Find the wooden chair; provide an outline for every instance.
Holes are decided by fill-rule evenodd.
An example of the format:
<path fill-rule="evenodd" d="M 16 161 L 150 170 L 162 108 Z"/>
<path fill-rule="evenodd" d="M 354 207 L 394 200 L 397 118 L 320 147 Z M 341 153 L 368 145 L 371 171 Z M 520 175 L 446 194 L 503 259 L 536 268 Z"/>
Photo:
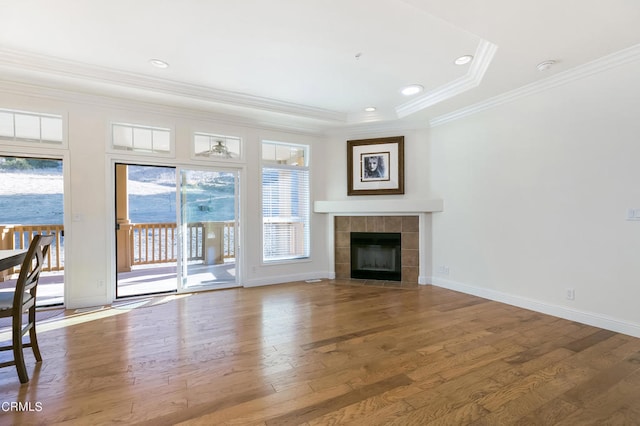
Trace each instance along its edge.
<path fill-rule="evenodd" d="M 23 347 L 31 347 L 37 362 L 42 361 L 36 335 L 35 311 L 36 291 L 41 270 L 50 246 L 53 240 L 54 235 L 36 235 L 30 243 L 27 254 L 22 264 L 14 292 L 0 292 L 0 318 L 7 317 L 12 317 L 12 344 L 0 347 L 0 351 L 13 350 L 14 360 L 0 363 L 0 367 L 15 365 L 21 383 L 27 383 L 29 379 L 24 360 Z M 23 343 L 23 336 L 29 331 L 29 343 Z M 23 313 L 27 313 L 27 322 L 23 324 Z"/>

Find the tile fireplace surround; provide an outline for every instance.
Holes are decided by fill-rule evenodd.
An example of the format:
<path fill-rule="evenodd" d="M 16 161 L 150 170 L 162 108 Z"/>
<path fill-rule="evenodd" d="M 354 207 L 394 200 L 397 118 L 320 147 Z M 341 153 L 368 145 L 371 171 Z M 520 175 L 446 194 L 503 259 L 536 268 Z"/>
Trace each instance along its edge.
<path fill-rule="evenodd" d="M 401 257 L 402 269 L 401 276 L 402 282 L 411 283 L 418 283 L 419 269 L 419 216 L 336 216 L 334 226 L 335 234 L 334 238 L 335 244 L 335 273 L 337 279 L 349 279 L 351 274 L 350 253 L 350 232 L 401 232 Z"/>

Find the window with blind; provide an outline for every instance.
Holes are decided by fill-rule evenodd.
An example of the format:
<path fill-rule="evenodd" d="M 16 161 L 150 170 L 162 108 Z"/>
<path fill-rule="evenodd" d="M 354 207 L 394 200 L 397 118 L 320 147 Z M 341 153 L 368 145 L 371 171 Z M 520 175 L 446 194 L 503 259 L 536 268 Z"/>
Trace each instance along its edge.
<path fill-rule="evenodd" d="M 309 185 L 308 150 L 306 146 L 264 141 L 262 145 L 262 157 L 263 161 L 262 174 L 263 243 L 263 262 L 270 262 L 282 261 L 309 258 L 310 245 L 309 218 L 310 214 L 309 205 Z"/>

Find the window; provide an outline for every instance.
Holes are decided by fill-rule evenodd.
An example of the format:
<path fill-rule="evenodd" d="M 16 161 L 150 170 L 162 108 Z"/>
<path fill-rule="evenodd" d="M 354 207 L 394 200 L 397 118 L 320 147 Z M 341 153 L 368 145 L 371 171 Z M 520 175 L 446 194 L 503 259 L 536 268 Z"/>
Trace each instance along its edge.
<path fill-rule="evenodd" d="M 241 159 L 241 140 L 239 137 L 218 135 L 214 134 L 196 132 L 194 135 L 194 153 L 197 158 L 201 158 L 221 160 L 237 160 Z"/>
<path fill-rule="evenodd" d="M 142 152 L 147 152 L 167 154 L 171 152 L 171 134 L 170 129 L 119 123 L 114 123 L 112 126 L 112 144 L 114 149 Z"/>
<path fill-rule="evenodd" d="M 308 154 L 308 147 L 304 146 L 265 141 L 262 144 L 262 198 L 263 220 L 263 262 L 269 262 L 309 258 L 310 245 L 309 218 L 310 214 Z"/>
<path fill-rule="evenodd" d="M 63 120 L 61 115 L 43 114 L 39 113 L 0 109 L 0 139 L 8 139 L 19 141 L 62 144 L 63 140 Z"/>

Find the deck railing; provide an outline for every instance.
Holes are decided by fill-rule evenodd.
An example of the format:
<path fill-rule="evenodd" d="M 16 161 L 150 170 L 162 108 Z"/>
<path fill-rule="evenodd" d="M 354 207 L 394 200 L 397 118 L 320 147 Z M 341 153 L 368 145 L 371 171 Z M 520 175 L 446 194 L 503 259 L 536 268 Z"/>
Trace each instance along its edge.
<path fill-rule="evenodd" d="M 131 245 L 134 249 L 131 254 L 131 265 L 142 265 L 158 263 L 168 263 L 177 261 L 177 227 L 175 223 L 152 223 L 148 224 L 133 224 L 131 232 Z M 222 258 L 227 259 L 235 258 L 235 222 L 196 222 L 187 224 L 186 233 L 187 261 L 204 261 L 207 254 L 207 248 L 211 240 L 221 237 Z M 219 230 L 222 234 L 211 237 L 212 229 Z"/>
<path fill-rule="evenodd" d="M 175 223 L 149 223 L 131 225 L 130 242 L 131 265 L 144 265 L 160 263 L 169 263 L 177 261 L 177 228 Z M 220 259 L 235 259 L 235 222 L 198 222 L 188 224 L 186 242 L 189 261 L 203 261 L 207 258 L 209 246 L 214 242 L 219 249 L 215 256 Z M 0 225 L 0 249 L 27 249 L 35 234 L 53 234 L 55 237 L 47 257 L 43 271 L 64 271 L 64 225 Z M 12 269 L 14 273 L 19 271 L 19 267 Z"/>
<path fill-rule="evenodd" d="M 60 271 L 64 269 L 64 230 L 63 225 L 0 225 L 0 249 L 27 249 L 36 234 L 49 234 L 54 235 L 54 239 L 47 254 L 42 271 Z M 18 271 L 19 267 L 13 270 Z"/>

